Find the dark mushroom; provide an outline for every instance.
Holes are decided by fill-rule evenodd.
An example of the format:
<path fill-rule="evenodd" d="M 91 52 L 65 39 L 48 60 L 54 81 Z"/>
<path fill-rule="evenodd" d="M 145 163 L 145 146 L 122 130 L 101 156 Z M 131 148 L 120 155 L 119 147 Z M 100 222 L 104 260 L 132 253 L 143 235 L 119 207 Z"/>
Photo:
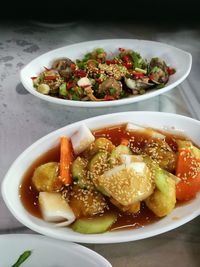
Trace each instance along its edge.
<path fill-rule="evenodd" d="M 67 58 L 61 58 L 56 60 L 55 60 L 52 65 L 52 67 L 53 69 L 58 71 L 61 76 L 62 77 L 63 77 L 67 80 L 71 78 L 73 71 L 71 67 L 71 64 L 74 64 L 74 62 Z"/>
<path fill-rule="evenodd" d="M 151 80 L 155 83 L 158 84 L 165 83 L 163 84 L 167 83 L 168 79 L 169 79 L 169 75 L 167 69 L 167 67 L 166 62 L 159 58 L 152 58 L 149 65 L 149 74 L 153 76 Z"/>
<path fill-rule="evenodd" d="M 101 95 L 111 95 L 117 99 L 119 98 L 122 92 L 122 84 L 121 82 L 116 80 L 112 77 L 108 78 L 108 79 L 104 81 L 99 85 L 98 92 Z"/>

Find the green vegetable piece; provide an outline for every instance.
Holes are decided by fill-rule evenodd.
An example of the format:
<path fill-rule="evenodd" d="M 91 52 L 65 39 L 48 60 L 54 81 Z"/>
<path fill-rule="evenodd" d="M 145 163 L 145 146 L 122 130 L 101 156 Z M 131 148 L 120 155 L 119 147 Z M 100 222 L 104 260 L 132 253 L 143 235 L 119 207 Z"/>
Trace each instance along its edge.
<path fill-rule="evenodd" d="M 111 166 L 112 166 L 116 165 L 119 161 L 120 160 L 120 156 L 123 154 L 132 155 L 132 152 L 130 148 L 124 145 L 120 145 L 115 148 L 113 150 L 111 154 L 109 162 L 110 162 Z"/>
<path fill-rule="evenodd" d="M 111 88 L 109 89 L 110 95 L 115 95 L 116 93 L 116 89 L 115 88 Z"/>
<path fill-rule="evenodd" d="M 73 179 L 79 187 L 83 189 L 87 189 L 89 186 L 89 182 L 87 178 L 86 173 L 87 161 L 84 159 L 80 157 L 78 157 L 73 161 L 71 169 L 72 173 Z"/>
<path fill-rule="evenodd" d="M 155 86 L 156 89 L 160 89 L 164 87 L 165 85 L 165 83 L 161 83 Z"/>
<path fill-rule="evenodd" d="M 147 70 L 145 69 L 137 68 L 136 66 L 135 71 L 137 72 L 141 72 L 145 74 L 147 74 Z"/>
<path fill-rule="evenodd" d="M 151 69 L 151 73 L 155 73 L 156 72 L 161 69 L 157 66 L 154 66 L 152 70 Z"/>
<path fill-rule="evenodd" d="M 79 101 L 80 99 L 80 97 L 76 95 L 72 95 L 72 100 L 74 100 Z"/>
<path fill-rule="evenodd" d="M 15 262 L 11 267 L 18 267 L 30 256 L 32 252 L 29 250 L 25 251 L 24 252 L 24 253 L 20 255 L 17 261 L 16 260 L 16 264 Z"/>
<path fill-rule="evenodd" d="M 104 53 L 105 52 L 104 49 L 100 48 L 96 48 L 94 51 L 98 54 Z"/>
<path fill-rule="evenodd" d="M 90 218 L 84 218 L 76 220 L 74 224 L 73 222 L 72 229 L 76 232 L 78 232 L 84 234 L 96 234 L 106 232 L 112 225 L 117 219 L 117 215 L 113 213 L 109 213 L 102 216 Z"/>
<path fill-rule="evenodd" d="M 97 175 L 101 175 L 103 173 L 105 166 L 107 162 L 108 157 L 108 153 L 105 151 L 101 151 L 99 152 L 93 156 L 88 165 L 88 168 L 91 174 L 91 178 L 95 177 Z"/>
<path fill-rule="evenodd" d="M 181 140 L 177 140 L 178 148 L 181 149 L 186 149 L 190 151 L 195 158 L 200 159 L 200 149 L 199 149 L 195 146 L 193 145 L 191 141 Z"/>
<path fill-rule="evenodd" d="M 66 83 L 64 83 L 60 85 L 59 90 L 59 94 L 63 96 L 67 96 L 68 94 L 66 87 Z"/>

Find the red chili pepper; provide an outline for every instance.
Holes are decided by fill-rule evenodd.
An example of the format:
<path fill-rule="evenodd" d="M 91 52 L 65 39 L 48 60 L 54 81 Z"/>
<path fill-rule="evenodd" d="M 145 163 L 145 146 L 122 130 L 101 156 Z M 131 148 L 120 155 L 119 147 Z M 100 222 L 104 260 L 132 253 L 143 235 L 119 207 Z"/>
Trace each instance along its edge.
<path fill-rule="evenodd" d="M 154 80 L 154 74 L 151 74 L 149 77 L 150 80 Z"/>
<path fill-rule="evenodd" d="M 66 89 L 71 89 L 74 85 L 74 83 L 72 82 L 68 82 L 66 87 L 68 88 Z"/>
<path fill-rule="evenodd" d="M 123 48 L 118 48 L 118 51 L 123 52 L 125 52 L 125 49 Z"/>
<path fill-rule="evenodd" d="M 133 65 L 131 62 L 126 62 L 128 63 L 123 63 L 123 67 L 124 65 L 127 69 L 131 69 Z"/>
<path fill-rule="evenodd" d="M 46 71 L 50 71 L 50 69 L 48 69 L 48 68 L 44 66 L 44 68 Z"/>
<path fill-rule="evenodd" d="M 104 100 L 107 101 L 115 100 L 115 97 L 114 97 L 110 95 L 105 95 Z"/>
<path fill-rule="evenodd" d="M 95 81 L 100 84 L 101 82 L 102 84 L 102 80 L 98 78 L 95 80 Z"/>
<path fill-rule="evenodd" d="M 52 76 L 47 76 L 43 79 L 48 80 L 54 80 L 60 76 L 54 75 L 50 75 Z"/>
<path fill-rule="evenodd" d="M 37 77 L 31 77 L 32 80 L 37 79 Z"/>
<path fill-rule="evenodd" d="M 167 71 L 169 75 L 172 75 L 177 71 L 173 68 L 167 67 Z"/>
<path fill-rule="evenodd" d="M 130 59 L 128 55 L 124 55 L 123 57 L 123 61 L 126 63 L 130 62 Z"/>
<path fill-rule="evenodd" d="M 138 72 L 132 71 L 134 72 L 130 72 L 130 74 L 135 75 L 133 76 L 137 79 L 143 78 L 144 77 L 144 73 L 140 72 Z"/>
<path fill-rule="evenodd" d="M 73 62 L 71 65 L 70 63 L 70 68 L 73 70 L 77 69 L 76 68 L 76 66 Z"/>
<path fill-rule="evenodd" d="M 88 74 L 83 70 L 75 70 L 74 75 L 80 77 L 84 77 Z"/>
<path fill-rule="evenodd" d="M 83 88 L 91 87 L 91 85 L 89 84 L 85 85 L 80 86 Z"/>

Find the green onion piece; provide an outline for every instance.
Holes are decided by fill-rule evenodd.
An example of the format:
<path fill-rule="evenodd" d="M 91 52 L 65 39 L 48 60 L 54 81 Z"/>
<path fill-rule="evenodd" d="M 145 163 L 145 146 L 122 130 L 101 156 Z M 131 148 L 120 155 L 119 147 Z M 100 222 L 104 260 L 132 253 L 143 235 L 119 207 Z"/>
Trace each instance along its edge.
<path fill-rule="evenodd" d="M 59 90 L 59 94 L 63 96 L 67 96 L 68 94 L 66 87 L 66 83 L 64 83 L 60 85 Z"/>
<path fill-rule="evenodd" d="M 151 73 L 153 73 L 157 72 L 160 68 L 156 66 L 155 65 L 151 71 Z"/>
<path fill-rule="evenodd" d="M 29 250 L 25 251 L 24 252 L 24 253 L 20 255 L 18 259 L 15 264 L 10 267 L 18 267 L 30 256 L 32 252 Z"/>
<path fill-rule="evenodd" d="M 83 95 L 84 92 L 82 88 L 81 87 L 77 87 L 76 89 L 78 94 L 81 95 Z"/>
<path fill-rule="evenodd" d="M 156 89 L 160 89 L 164 87 L 165 85 L 166 84 L 162 83 L 160 84 L 155 87 Z"/>
<path fill-rule="evenodd" d="M 76 100 L 76 101 L 80 100 L 80 97 L 76 96 L 77 95 L 72 95 L 72 100 Z"/>
<path fill-rule="evenodd" d="M 94 51 L 98 54 L 104 53 L 105 52 L 104 49 L 100 48 L 96 48 Z"/>
<path fill-rule="evenodd" d="M 92 53 L 89 53 L 85 54 L 85 55 L 82 61 L 86 62 L 87 61 L 92 58 Z"/>
<path fill-rule="evenodd" d="M 147 73 L 147 70 L 139 68 L 136 67 L 135 70 L 137 72 L 141 72 L 145 74 Z"/>
<path fill-rule="evenodd" d="M 111 88 L 109 89 L 110 95 L 115 95 L 116 91 L 116 89 L 115 88 Z"/>

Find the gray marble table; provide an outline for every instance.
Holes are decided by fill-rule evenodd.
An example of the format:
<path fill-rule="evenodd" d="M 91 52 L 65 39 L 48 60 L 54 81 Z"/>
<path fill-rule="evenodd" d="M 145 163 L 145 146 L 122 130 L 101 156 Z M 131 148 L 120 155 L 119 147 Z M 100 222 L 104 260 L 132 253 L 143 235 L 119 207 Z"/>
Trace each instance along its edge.
<path fill-rule="evenodd" d="M 194 28 L 174 27 L 172 31 L 168 28 L 156 25 L 136 25 L 130 22 L 113 23 L 109 22 L 104 24 L 97 22 L 93 23 L 81 21 L 70 22 L 61 24 L 47 24 L 34 21 L 26 21 L 25 23 L 15 22 L 5 22 L 0 25 L 0 151 L 0 181 L 2 180 L 11 163 L 25 148 L 44 135 L 67 124 L 86 118 L 107 113 L 134 110 L 144 110 L 176 113 L 200 119 L 199 104 L 200 99 L 199 82 L 200 56 L 200 39 L 199 30 Z M 132 38 L 162 41 L 186 50 L 193 55 L 193 67 L 188 79 L 175 89 L 167 93 L 145 101 L 124 106 L 101 109 L 84 109 L 60 107 L 43 101 L 31 95 L 25 90 L 20 82 L 19 72 L 22 67 L 37 56 L 52 49 L 82 41 L 108 38 Z M 108 259 L 114 267 L 169 267 L 173 266 L 190 267 L 200 267 L 200 217 L 170 232 L 144 240 L 120 244 L 98 245 L 85 245 Z M 7 209 L 0 195 L 0 234 L 17 233 L 33 233 L 16 220 Z"/>

